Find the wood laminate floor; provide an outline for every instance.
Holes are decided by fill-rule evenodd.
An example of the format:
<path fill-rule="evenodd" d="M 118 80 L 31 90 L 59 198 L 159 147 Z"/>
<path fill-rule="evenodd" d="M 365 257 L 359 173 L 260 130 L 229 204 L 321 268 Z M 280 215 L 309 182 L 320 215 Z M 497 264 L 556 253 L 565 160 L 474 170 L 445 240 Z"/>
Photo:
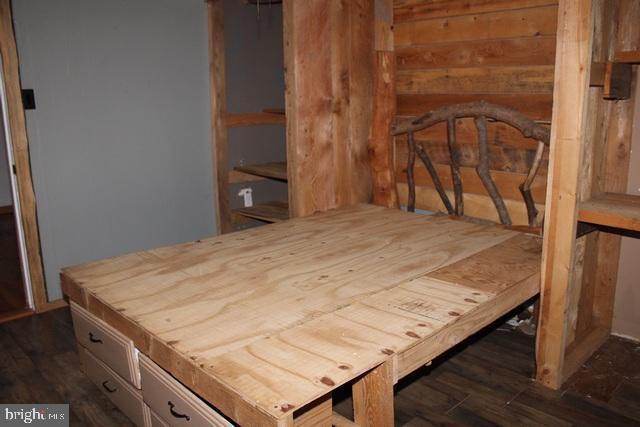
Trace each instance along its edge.
<path fill-rule="evenodd" d="M 25 309 L 27 305 L 24 292 L 18 248 L 18 244 L 17 235 L 13 213 L 0 213 L 0 315 Z"/>
<path fill-rule="evenodd" d="M 534 339 L 519 332 L 495 328 L 441 357 L 431 366 L 398 383 L 395 401 L 397 425 L 412 426 L 491 426 L 495 425 L 508 426 L 640 426 L 640 347 L 633 342 L 612 338 L 561 391 L 553 392 L 532 382 L 534 351 Z M 129 426 L 129 422 L 93 384 L 80 372 L 69 312 L 67 308 L 0 324 L 0 402 L 71 403 L 71 426 Z M 346 398 L 336 405 L 338 411 L 348 414 L 350 399 Z"/>

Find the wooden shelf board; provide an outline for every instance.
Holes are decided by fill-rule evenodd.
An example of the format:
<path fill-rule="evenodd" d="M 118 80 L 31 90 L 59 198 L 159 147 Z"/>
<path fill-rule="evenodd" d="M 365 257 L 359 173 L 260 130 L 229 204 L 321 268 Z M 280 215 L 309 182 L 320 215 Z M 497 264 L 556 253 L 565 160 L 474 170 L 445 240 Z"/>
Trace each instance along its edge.
<path fill-rule="evenodd" d="M 280 222 L 289 219 L 288 203 L 280 201 L 273 201 L 251 207 L 234 209 L 233 213 L 250 218 L 268 222 Z"/>
<path fill-rule="evenodd" d="M 612 193 L 603 193 L 581 204 L 579 209 L 578 220 L 589 223 L 635 231 L 640 231 L 640 196 L 635 195 Z"/>
<path fill-rule="evenodd" d="M 227 127 L 235 127 L 259 125 L 279 124 L 283 124 L 287 121 L 285 115 L 278 112 L 270 112 L 271 110 L 268 112 L 246 113 L 235 114 L 227 113 L 225 119 Z"/>
<path fill-rule="evenodd" d="M 633 63 L 637 64 L 640 63 L 640 50 L 634 51 L 621 51 L 616 53 L 615 58 L 615 62 L 626 63 Z"/>
<path fill-rule="evenodd" d="M 269 178 L 283 181 L 287 181 L 287 166 L 286 162 L 271 162 L 267 163 L 239 166 L 234 167 L 234 170 L 245 173 L 261 177 Z"/>

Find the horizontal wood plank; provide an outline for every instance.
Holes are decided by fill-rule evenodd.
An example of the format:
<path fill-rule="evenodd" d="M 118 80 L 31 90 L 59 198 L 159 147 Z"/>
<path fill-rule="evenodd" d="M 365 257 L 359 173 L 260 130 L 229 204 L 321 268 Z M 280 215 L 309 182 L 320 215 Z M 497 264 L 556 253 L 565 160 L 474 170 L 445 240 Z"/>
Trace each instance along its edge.
<path fill-rule="evenodd" d="M 498 94 L 485 92 L 476 94 L 460 94 L 455 91 L 453 93 L 447 94 L 400 94 L 397 98 L 397 114 L 401 116 L 418 116 L 430 111 L 449 105 L 463 103 L 481 101 L 512 107 L 518 110 L 533 120 L 541 120 L 545 121 L 550 120 L 553 100 L 551 94 Z"/>
<path fill-rule="evenodd" d="M 287 180 L 287 162 L 270 162 L 268 163 L 264 163 L 247 165 L 235 166 L 234 169 L 238 171 L 261 177 L 269 178 L 283 181 Z"/>
<path fill-rule="evenodd" d="M 402 22 L 465 15 L 503 11 L 553 5 L 557 5 L 558 0 L 474 0 L 476 1 L 462 0 L 429 1 L 421 0 L 396 0 L 394 3 L 394 22 L 398 23 Z"/>
<path fill-rule="evenodd" d="M 455 42 L 451 43 L 437 43 L 417 46 L 401 47 L 396 48 L 397 65 L 399 70 L 457 67 L 504 66 L 520 66 L 553 65 L 555 58 L 555 36 L 540 36 L 509 39 Z"/>
<path fill-rule="evenodd" d="M 640 196 L 627 194 L 604 193 L 579 204 L 578 220 L 585 222 L 628 230 L 636 231 L 640 231 Z"/>
<path fill-rule="evenodd" d="M 493 170 L 489 173 L 498 187 L 503 198 L 511 199 L 517 201 L 522 201 L 522 197 L 518 187 L 524 180 L 527 175 Z M 463 184 L 463 191 L 467 193 L 483 195 L 488 195 L 475 169 L 470 167 L 461 167 L 460 172 Z M 546 192 L 546 175 L 538 175 L 534 181 L 531 188 L 533 198 L 536 203 L 544 203 Z M 427 171 L 421 163 L 416 165 L 414 172 L 414 178 L 417 186 L 423 186 L 435 188 Z M 449 190 L 453 190 L 453 182 L 449 165 L 437 164 L 434 166 L 445 189 Z M 397 172 L 395 180 L 399 183 L 407 183 L 406 170 L 406 163 L 398 163 L 396 167 Z"/>
<path fill-rule="evenodd" d="M 473 40 L 486 40 L 490 39 L 555 35 L 556 30 L 557 5 L 535 8 L 514 10 L 483 14 L 441 18 L 397 23 L 394 27 L 395 47 L 428 44 L 435 41 L 446 42 Z"/>
<path fill-rule="evenodd" d="M 468 93 L 479 94 L 488 92 L 493 93 L 552 94 L 553 88 L 554 67 L 549 65 L 540 66 L 508 67 L 479 67 L 412 70 L 403 70 L 397 72 L 397 94 L 432 94 L 455 93 L 463 94 Z"/>
<path fill-rule="evenodd" d="M 282 114 L 266 112 L 259 112 L 257 113 L 228 113 L 225 118 L 225 123 L 227 127 L 236 127 L 260 125 L 284 124 L 287 118 Z"/>
<path fill-rule="evenodd" d="M 499 219 L 495 206 L 490 197 L 484 195 L 465 192 L 463 196 L 464 200 L 465 215 L 471 217 L 484 219 L 498 223 Z M 436 190 L 432 186 L 416 186 L 416 208 L 429 211 L 447 212 Z M 514 225 L 528 225 L 527 213 L 525 204 L 520 200 L 506 199 L 505 197 L 504 201 L 511 218 Z M 406 183 L 398 183 L 397 187 L 399 196 L 400 204 L 406 206 L 408 192 Z M 450 200 L 454 200 L 453 190 L 445 190 Z M 544 210 L 544 205 L 536 204 L 537 209 L 542 213 Z"/>
<path fill-rule="evenodd" d="M 538 144 L 534 139 L 526 138 L 516 129 L 498 122 L 488 124 L 488 140 L 490 152 L 490 169 L 527 174 Z M 440 123 L 414 134 L 414 141 L 423 146 L 433 162 L 443 164 L 450 164 L 450 157 L 447 143 L 446 124 Z M 472 119 L 460 119 L 456 121 L 457 141 L 462 166 L 475 167 L 478 163 L 478 154 L 477 133 Z M 396 162 L 405 163 L 408 149 L 406 135 L 400 135 L 395 137 L 395 154 Z M 546 171 L 548 154 L 545 150 L 540 172 Z"/>
<path fill-rule="evenodd" d="M 289 219 L 289 211 L 287 202 L 277 201 L 272 201 L 259 204 L 249 207 L 238 208 L 233 210 L 233 213 L 249 218 L 263 221 L 271 223 L 280 222 Z"/>

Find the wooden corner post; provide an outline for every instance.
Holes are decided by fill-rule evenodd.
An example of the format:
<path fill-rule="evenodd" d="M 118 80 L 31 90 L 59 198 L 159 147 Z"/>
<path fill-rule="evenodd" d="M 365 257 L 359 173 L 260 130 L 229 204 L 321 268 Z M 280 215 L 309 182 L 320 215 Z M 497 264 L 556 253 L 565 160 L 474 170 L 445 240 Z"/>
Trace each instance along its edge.
<path fill-rule="evenodd" d="M 541 286 L 540 319 L 537 340 L 537 379 L 545 385 L 554 388 L 559 388 L 563 381 L 563 377 L 568 324 L 567 307 L 572 280 L 576 240 L 578 179 L 587 124 L 586 116 L 594 27 L 594 9 L 592 0 L 569 0 L 559 2 L 557 38 L 549 171 L 544 234 Z"/>
<path fill-rule="evenodd" d="M 214 198 L 216 202 L 216 210 L 219 233 L 225 233 L 233 231 L 232 226 L 231 213 L 229 197 L 229 177 L 227 129 L 225 120 L 226 114 L 226 80 L 225 61 L 223 0 L 208 0 L 207 4 L 208 22 L 209 68 L 211 114 L 211 125 Z"/>

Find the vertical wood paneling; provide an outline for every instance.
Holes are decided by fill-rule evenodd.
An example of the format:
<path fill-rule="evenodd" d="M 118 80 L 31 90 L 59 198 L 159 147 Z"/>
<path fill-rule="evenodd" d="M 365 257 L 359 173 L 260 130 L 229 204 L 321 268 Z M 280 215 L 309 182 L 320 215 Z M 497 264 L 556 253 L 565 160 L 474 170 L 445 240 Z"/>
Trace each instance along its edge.
<path fill-rule="evenodd" d="M 305 216 L 315 212 L 368 201 L 370 196 L 370 180 L 367 162 L 367 136 L 371 120 L 372 75 L 374 66 L 373 45 L 373 0 L 311 0 L 303 2 L 285 0 L 283 9 L 285 26 L 285 71 L 287 118 L 287 143 L 290 210 L 292 216 Z"/>

